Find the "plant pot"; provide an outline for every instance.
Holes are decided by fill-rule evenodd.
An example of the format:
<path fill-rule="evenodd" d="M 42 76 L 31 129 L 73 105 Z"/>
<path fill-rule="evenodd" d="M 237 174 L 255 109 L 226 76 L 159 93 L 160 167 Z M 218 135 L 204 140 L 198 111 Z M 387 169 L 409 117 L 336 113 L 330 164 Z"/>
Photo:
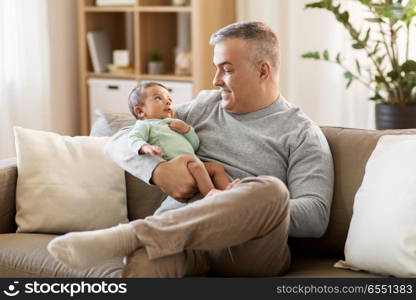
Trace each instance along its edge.
<path fill-rule="evenodd" d="M 376 116 L 376 127 L 378 130 L 393 129 L 403 129 L 416 128 L 416 104 L 408 105 L 403 107 L 394 105 L 382 104 L 376 104 L 376 110 L 375 108 Z"/>
<path fill-rule="evenodd" d="M 151 74 L 156 75 L 163 74 L 164 72 L 164 64 L 163 62 L 155 61 L 150 61 L 148 64 L 148 73 Z"/>

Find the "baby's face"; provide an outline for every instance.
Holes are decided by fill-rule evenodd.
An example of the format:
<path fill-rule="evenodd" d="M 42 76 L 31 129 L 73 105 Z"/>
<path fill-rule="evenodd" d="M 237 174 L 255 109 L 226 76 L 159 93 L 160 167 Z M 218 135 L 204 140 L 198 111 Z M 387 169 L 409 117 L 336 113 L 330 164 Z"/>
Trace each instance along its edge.
<path fill-rule="evenodd" d="M 138 115 L 143 119 L 156 119 L 173 118 L 174 114 L 172 107 L 172 100 L 170 95 L 168 91 L 164 88 L 160 86 L 152 86 L 145 89 L 145 94 L 144 103 L 139 109 Z"/>

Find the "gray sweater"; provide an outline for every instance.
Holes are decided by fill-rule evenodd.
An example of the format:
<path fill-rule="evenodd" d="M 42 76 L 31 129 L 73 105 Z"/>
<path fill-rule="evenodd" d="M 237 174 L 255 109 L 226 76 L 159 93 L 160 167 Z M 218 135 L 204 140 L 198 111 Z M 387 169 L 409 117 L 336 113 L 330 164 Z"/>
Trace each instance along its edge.
<path fill-rule="evenodd" d="M 334 179 L 332 157 L 326 140 L 319 127 L 314 124 L 299 108 L 290 104 L 282 97 L 269 106 L 260 110 L 245 114 L 234 114 L 226 111 L 221 107 L 220 93 L 216 91 L 202 91 L 194 101 L 177 107 L 177 118 L 183 120 L 194 128 L 200 139 L 200 147 L 196 153 L 202 161 L 216 161 L 223 164 L 228 174 L 233 178 L 243 178 L 249 176 L 270 175 L 281 179 L 287 186 L 290 193 L 290 235 L 294 237 L 320 237 L 325 231 L 328 223 L 333 190 L 333 183 Z M 116 134 L 107 148 L 107 154 L 123 168 L 144 181 L 149 182 L 153 171 L 157 164 L 164 160 L 159 157 L 137 156 L 129 152 L 125 136 L 129 129 L 125 129 Z"/>

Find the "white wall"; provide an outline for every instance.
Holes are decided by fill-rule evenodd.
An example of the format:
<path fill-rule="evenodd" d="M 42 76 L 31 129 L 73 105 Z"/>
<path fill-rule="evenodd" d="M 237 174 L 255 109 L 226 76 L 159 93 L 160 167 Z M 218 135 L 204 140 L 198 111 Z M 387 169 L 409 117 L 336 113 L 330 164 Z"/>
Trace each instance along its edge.
<path fill-rule="evenodd" d="M 79 89 L 78 50 L 77 19 L 77 10 L 76 1 L 72 0 L 48 0 L 48 16 L 51 60 L 51 92 L 51 118 L 50 122 L 52 131 L 67 135 L 76 135 L 80 133 L 79 104 Z"/>

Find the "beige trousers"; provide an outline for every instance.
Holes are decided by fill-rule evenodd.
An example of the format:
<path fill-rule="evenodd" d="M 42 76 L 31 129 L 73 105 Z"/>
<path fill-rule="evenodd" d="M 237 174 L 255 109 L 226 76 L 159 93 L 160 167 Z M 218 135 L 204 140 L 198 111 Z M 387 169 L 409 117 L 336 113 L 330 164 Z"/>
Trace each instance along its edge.
<path fill-rule="evenodd" d="M 269 276 L 276 276 L 286 271 L 290 264 L 290 253 L 287 243 L 289 227 L 289 193 L 284 183 L 276 178 L 267 176 L 245 178 L 231 190 L 225 191 L 209 197 L 204 198 L 177 209 L 168 211 L 156 216 L 152 216 L 132 222 L 137 236 L 145 246 L 132 253 L 127 259 L 127 263 L 123 272 L 123 276 L 130 277 L 177 277 L 205 275 L 209 273 L 215 276 L 244 276 L 248 277 Z"/>

